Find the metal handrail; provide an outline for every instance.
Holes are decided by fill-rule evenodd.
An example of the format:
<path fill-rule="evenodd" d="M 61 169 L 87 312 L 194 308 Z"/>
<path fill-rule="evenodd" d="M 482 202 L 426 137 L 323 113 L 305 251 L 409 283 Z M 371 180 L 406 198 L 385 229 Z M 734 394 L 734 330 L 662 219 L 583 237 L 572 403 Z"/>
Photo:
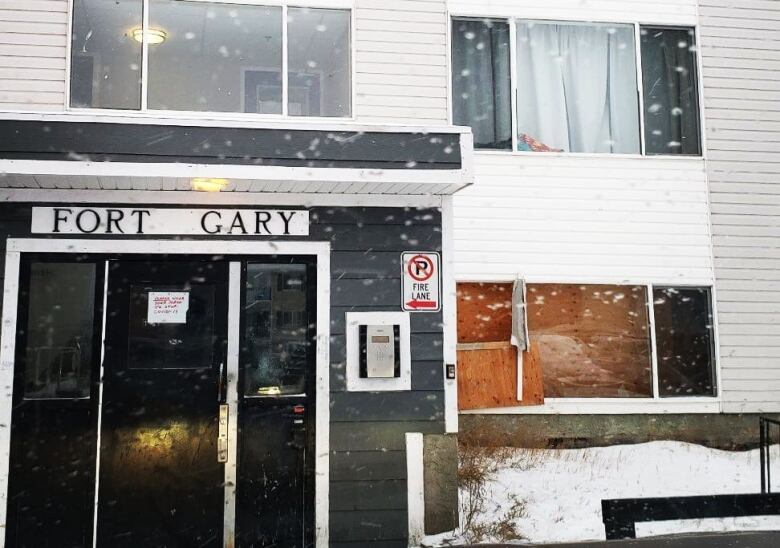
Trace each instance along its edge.
<path fill-rule="evenodd" d="M 780 420 L 773 419 L 766 417 L 759 417 L 760 433 L 760 455 L 761 477 L 761 493 L 771 493 L 771 474 L 770 449 L 771 445 L 770 428 L 771 425 L 777 426 L 780 434 Z"/>

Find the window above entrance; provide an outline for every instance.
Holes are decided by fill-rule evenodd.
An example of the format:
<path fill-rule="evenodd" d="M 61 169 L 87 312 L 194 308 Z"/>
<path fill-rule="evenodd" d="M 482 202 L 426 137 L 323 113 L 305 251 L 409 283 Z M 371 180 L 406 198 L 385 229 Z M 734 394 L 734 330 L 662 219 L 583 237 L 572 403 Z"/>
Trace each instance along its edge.
<path fill-rule="evenodd" d="M 349 10 L 261 5 L 257 2 L 217 2 L 169 0 L 75 0 L 73 11 L 70 107 L 76 108 L 239 113 L 312 117 L 351 117 L 351 16 Z"/>

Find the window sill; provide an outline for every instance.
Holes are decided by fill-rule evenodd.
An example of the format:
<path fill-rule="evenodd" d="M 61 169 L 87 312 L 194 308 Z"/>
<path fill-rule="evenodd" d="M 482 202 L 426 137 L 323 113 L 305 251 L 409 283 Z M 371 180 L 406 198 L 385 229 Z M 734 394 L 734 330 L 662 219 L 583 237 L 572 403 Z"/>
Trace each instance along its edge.
<path fill-rule="evenodd" d="M 543 405 L 535 406 L 508 407 L 460 411 L 461 414 L 598 414 L 636 414 L 721 413 L 721 400 L 716 397 L 687 397 L 685 398 L 666 398 L 648 399 L 626 398 L 548 398 Z"/>
<path fill-rule="evenodd" d="M 644 159 L 676 161 L 693 160 L 704 160 L 704 155 L 666 155 L 662 154 L 654 155 L 647 155 L 631 153 L 586 153 L 564 152 L 547 152 L 517 151 L 497 149 L 484 149 L 474 148 L 475 155 L 488 155 L 486 156 L 498 155 L 524 157 L 553 158 L 571 158 L 620 159 Z"/>

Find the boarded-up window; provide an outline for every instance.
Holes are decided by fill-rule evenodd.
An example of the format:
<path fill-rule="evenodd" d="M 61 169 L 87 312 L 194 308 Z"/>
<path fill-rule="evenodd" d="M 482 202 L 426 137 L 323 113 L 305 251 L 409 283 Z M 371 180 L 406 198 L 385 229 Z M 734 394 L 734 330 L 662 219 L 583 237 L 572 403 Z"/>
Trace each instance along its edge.
<path fill-rule="evenodd" d="M 586 398 L 601 397 L 652 397 L 652 373 L 646 286 L 550 284 L 529 284 L 527 288 L 528 323 L 531 347 L 537 352 L 542 373 L 545 398 L 564 397 Z"/>
<path fill-rule="evenodd" d="M 457 320 L 458 342 L 463 343 L 490 342 L 509 342 L 512 328 L 512 283 L 458 283 L 457 287 L 458 295 Z"/>
<path fill-rule="evenodd" d="M 457 283 L 457 310 L 458 348 L 457 356 L 458 372 L 458 405 L 460 410 L 543 404 L 541 373 L 534 353 L 528 351 L 523 354 L 522 400 L 518 400 L 517 371 L 518 363 L 517 348 L 509 343 L 512 332 L 512 283 Z"/>
<path fill-rule="evenodd" d="M 658 387 L 660 397 L 687 396 L 715 396 L 714 347 L 712 329 L 713 322 L 710 292 L 708 288 L 692 288 L 656 287 L 653 292 L 655 325 L 658 360 Z"/>

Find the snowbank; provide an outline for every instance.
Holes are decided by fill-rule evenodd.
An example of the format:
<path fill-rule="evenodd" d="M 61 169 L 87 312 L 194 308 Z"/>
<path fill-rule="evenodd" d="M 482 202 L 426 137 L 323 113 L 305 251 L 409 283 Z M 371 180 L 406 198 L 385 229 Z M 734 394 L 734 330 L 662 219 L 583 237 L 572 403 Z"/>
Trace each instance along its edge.
<path fill-rule="evenodd" d="M 687 443 L 666 441 L 640 444 L 570 450 L 543 450 L 509 449 L 493 479 L 486 484 L 485 499 L 487 503 L 480 520 L 487 522 L 498 519 L 508 511 L 512 503 L 512 495 L 524 501 L 524 515 L 513 522 L 526 542 L 560 542 L 604 539 L 600 502 L 607 498 L 623 498 L 760 492 L 760 459 L 758 450 L 739 452 L 721 451 Z M 696 520 L 637 524 L 637 536 L 704 530 L 780 529 L 780 516 L 716 520 Z M 446 545 L 460 539 L 458 533 L 426 538 L 425 546 Z M 780 478 L 780 449 L 773 447 L 772 458 L 774 477 Z"/>

